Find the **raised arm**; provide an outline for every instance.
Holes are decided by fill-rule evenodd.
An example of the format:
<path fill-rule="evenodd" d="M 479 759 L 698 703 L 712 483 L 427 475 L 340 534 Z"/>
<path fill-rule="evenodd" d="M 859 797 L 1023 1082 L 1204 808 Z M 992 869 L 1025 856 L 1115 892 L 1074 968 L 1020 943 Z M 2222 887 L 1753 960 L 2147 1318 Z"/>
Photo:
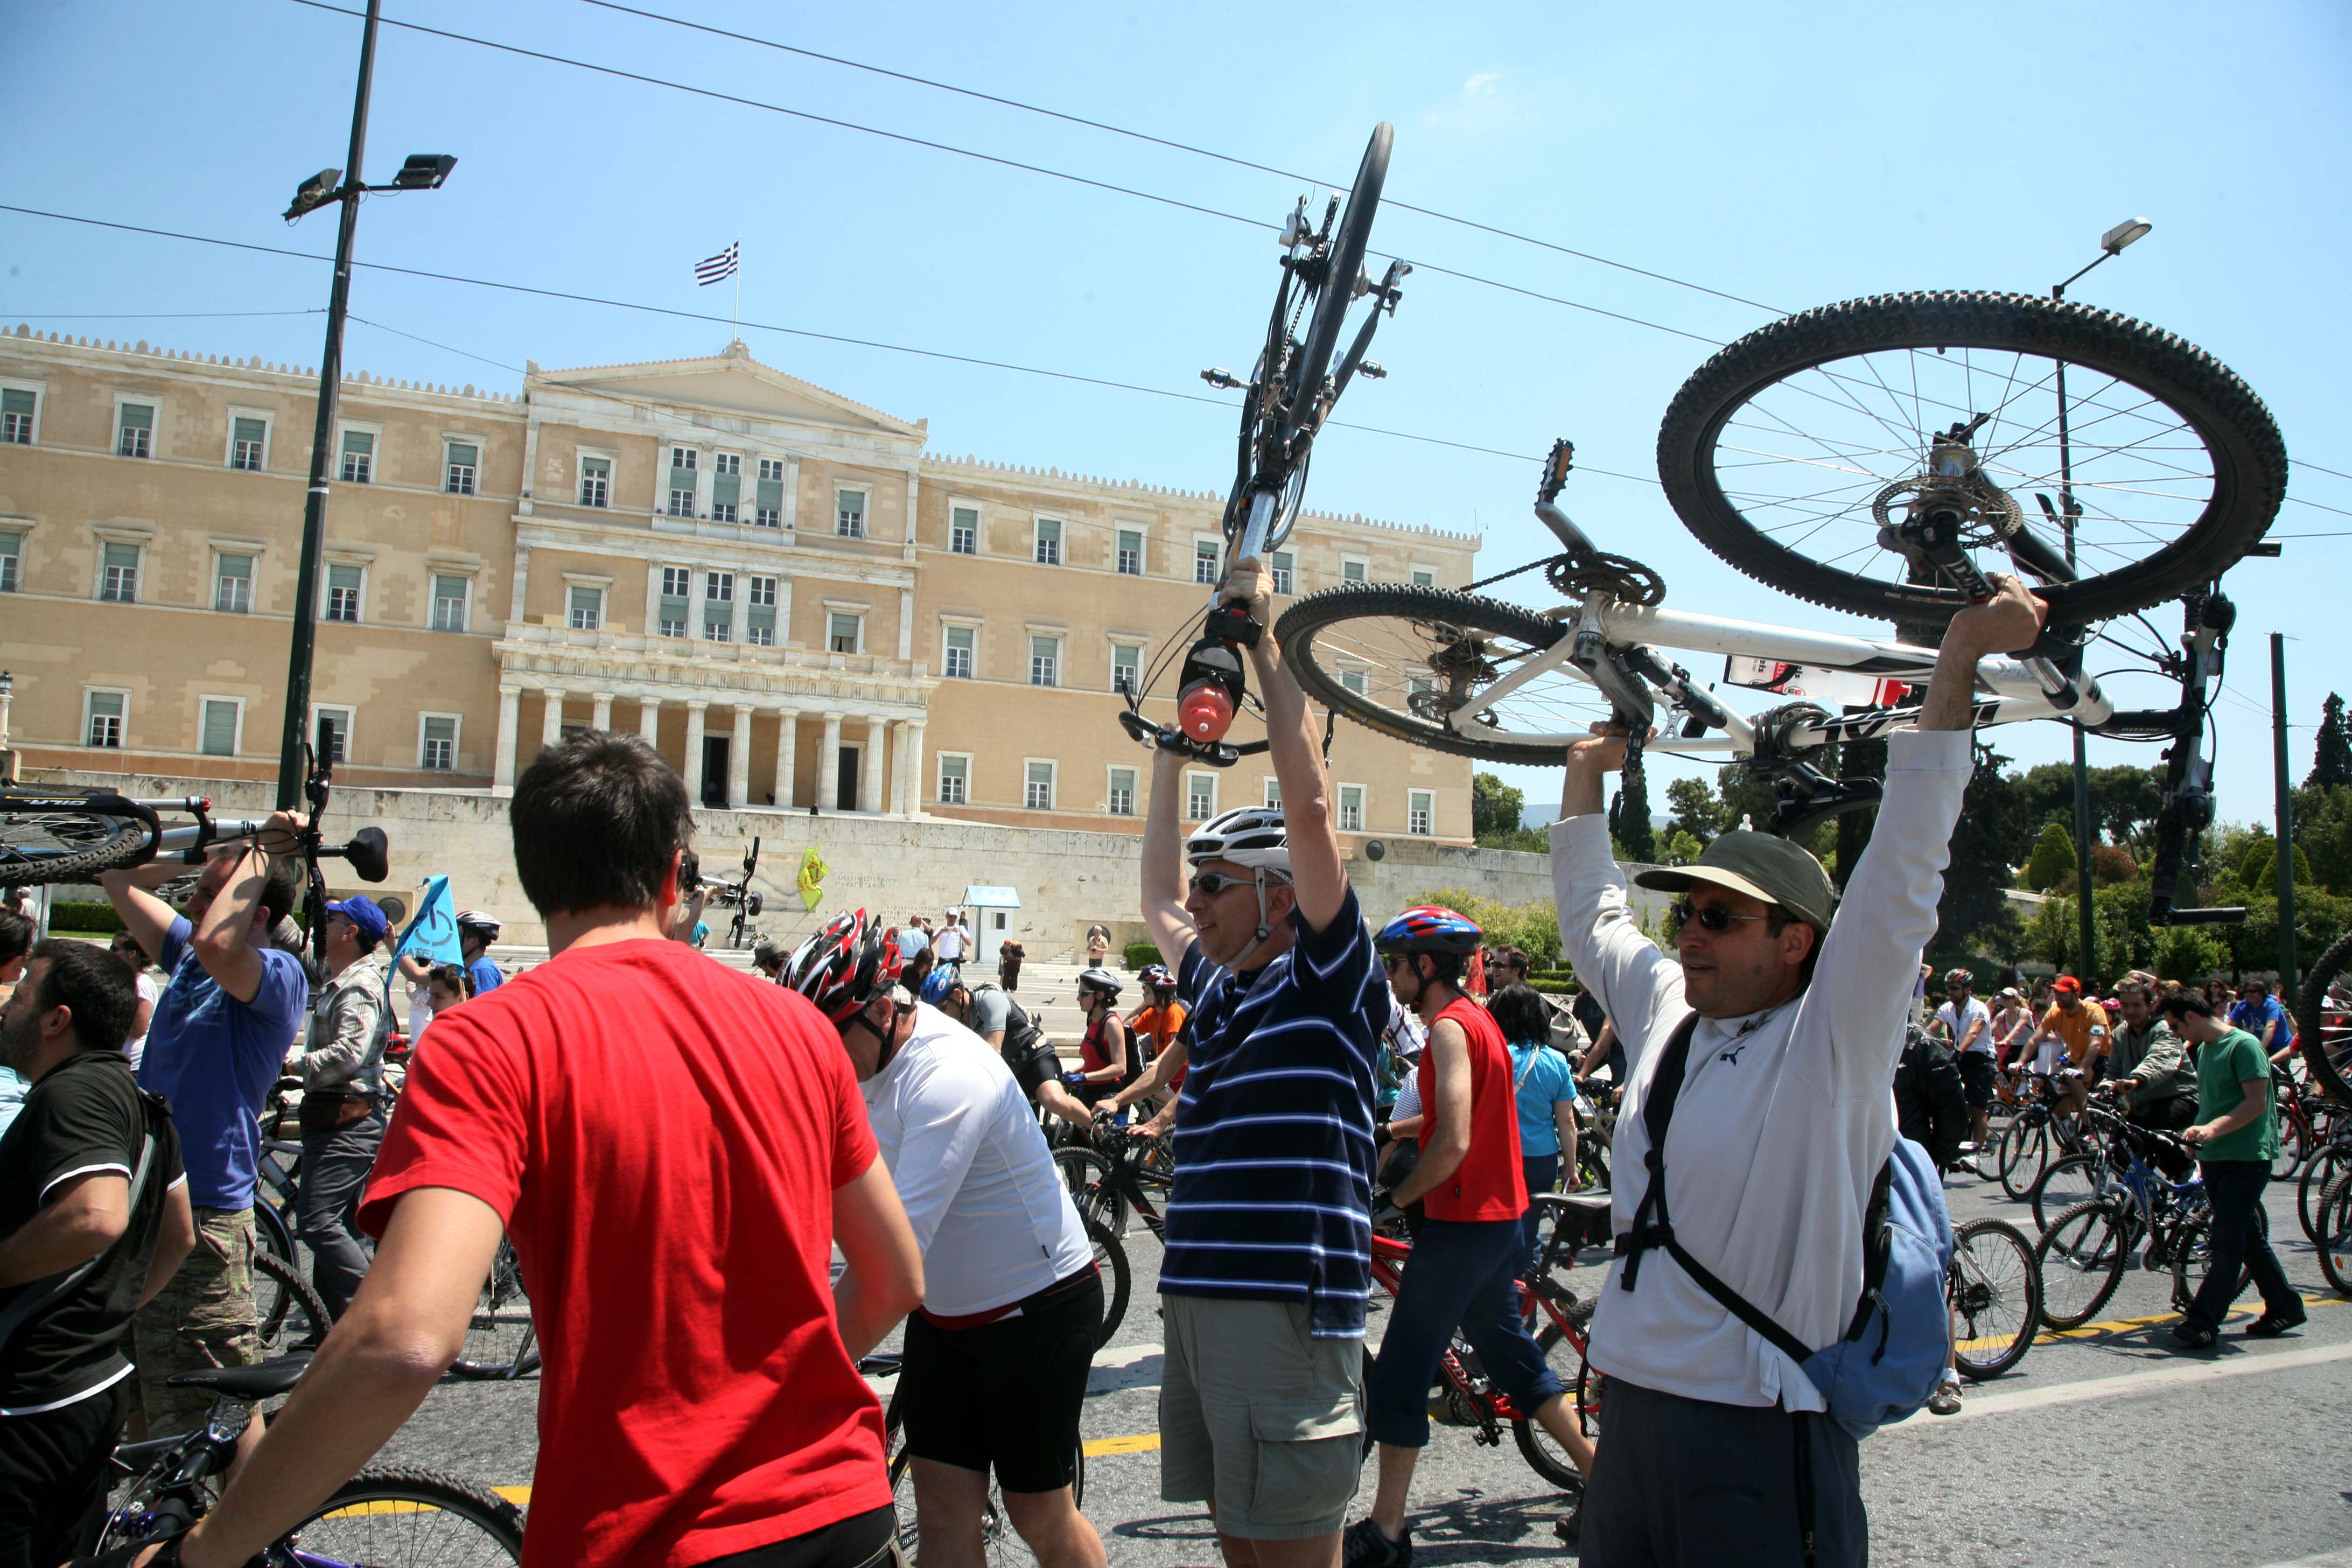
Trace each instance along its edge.
<path fill-rule="evenodd" d="M 159 962 L 178 913 L 152 890 L 186 869 L 176 860 L 157 859 L 130 869 L 107 870 L 100 874 L 99 884 L 128 932 L 137 941 L 151 962 Z"/>
<path fill-rule="evenodd" d="M 1183 906 L 1186 889 L 1178 808 L 1182 782 L 1181 755 L 1166 751 L 1154 752 L 1152 783 L 1141 848 L 1140 915 L 1165 963 L 1174 970 L 1195 940 L 1195 931 Z"/>
<path fill-rule="evenodd" d="M 1265 710 L 1270 752 L 1279 784 L 1297 906 L 1310 931 L 1326 931 L 1340 910 L 1348 887 L 1319 737 L 1303 691 L 1285 664 L 1270 626 L 1271 578 L 1255 559 L 1238 562 L 1225 586 L 1226 601 L 1246 601 L 1253 618 L 1265 628 L 1250 656 Z"/>
<path fill-rule="evenodd" d="M 1622 728 L 1609 727 L 1569 748 L 1563 782 L 1562 817 L 1549 828 L 1550 867 L 1562 946 L 1580 984 L 1595 997 L 1626 1048 L 1628 1072 L 1664 1024 L 1678 1021 L 1683 1010 L 1681 969 L 1644 933 L 1632 912 L 1612 847 L 1602 806 L 1603 780 L 1622 765 L 1627 734 Z M 1610 1033 L 1606 1028 L 1594 1049 L 1605 1056 Z"/>

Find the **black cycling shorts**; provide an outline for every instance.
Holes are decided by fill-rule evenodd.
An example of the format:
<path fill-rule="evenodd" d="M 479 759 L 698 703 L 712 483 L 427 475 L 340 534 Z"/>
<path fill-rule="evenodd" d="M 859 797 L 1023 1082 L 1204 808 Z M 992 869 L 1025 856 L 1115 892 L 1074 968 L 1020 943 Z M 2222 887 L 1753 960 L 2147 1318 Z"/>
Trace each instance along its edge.
<path fill-rule="evenodd" d="M 1973 1111 L 1989 1111 L 1994 1098 L 1995 1074 L 1994 1058 L 1988 1052 L 1969 1051 L 1958 1055 L 1958 1064 L 1967 1105 Z"/>
<path fill-rule="evenodd" d="M 907 1320 L 899 1395 L 908 1452 L 917 1458 L 984 1473 L 993 1468 L 999 1486 L 1007 1492 L 1046 1493 L 1072 1484 L 1076 1476 L 1081 1409 L 1105 1308 L 1100 1277 L 1089 1268 L 1087 1278 L 1046 1307 L 971 1328 L 946 1331 L 918 1313 Z"/>

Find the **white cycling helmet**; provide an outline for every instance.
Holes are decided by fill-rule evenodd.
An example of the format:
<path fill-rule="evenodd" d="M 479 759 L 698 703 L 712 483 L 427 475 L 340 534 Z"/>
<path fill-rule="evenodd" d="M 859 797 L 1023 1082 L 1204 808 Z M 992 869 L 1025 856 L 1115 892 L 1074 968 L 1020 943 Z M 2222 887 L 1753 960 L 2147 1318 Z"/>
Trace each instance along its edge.
<path fill-rule="evenodd" d="M 1291 867 L 1284 816 L 1278 808 L 1246 806 L 1232 809 L 1208 821 L 1186 840 L 1185 854 L 1189 863 L 1195 866 L 1209 859 L 1222 859 L 1254 869 L 1277 870 L 1286 878 Z"/>

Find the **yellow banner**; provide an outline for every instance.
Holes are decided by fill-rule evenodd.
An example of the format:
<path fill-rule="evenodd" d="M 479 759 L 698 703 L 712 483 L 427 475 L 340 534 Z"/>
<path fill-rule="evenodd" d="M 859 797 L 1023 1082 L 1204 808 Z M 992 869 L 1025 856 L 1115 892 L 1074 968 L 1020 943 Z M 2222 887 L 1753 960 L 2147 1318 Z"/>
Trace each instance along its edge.
<path fill-rule="evenodd" d="M 823 881 L 830 868 L 813 844 L 805 849 L 796 880 L 796 886 L 805 911 L 814 912 L 823 900 Z"/>

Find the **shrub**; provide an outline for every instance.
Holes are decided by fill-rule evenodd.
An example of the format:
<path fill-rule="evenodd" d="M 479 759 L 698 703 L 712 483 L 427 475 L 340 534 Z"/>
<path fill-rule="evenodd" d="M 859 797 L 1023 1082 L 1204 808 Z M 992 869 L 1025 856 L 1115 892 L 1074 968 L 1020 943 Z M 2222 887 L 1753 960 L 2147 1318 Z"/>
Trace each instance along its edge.
<path fill-rule="evenodd" d="M 2094 882 L 2096 887 L 2110 886 L 2137 879 L 2140 872 L 2139 865 L 2128 850 L 2115 845 L 2098 844 L 2092 847 L 2091 865 Z"/>
<path fill-rule="evenodd" d="M 1549 900 L 1539 900 L 1512 907 L 1460 889 L 1443 889 L 1413 894 L 1411 904 L 1436 904 L 1457 910 L 1481 927 L 1487 946 L 1517 946 L 1528 952 L 1531 960 L 1549 967 L 1559 960 L 1559 942 L 1556 907 Z"/>
<path fill-rule="evenodd" d="M 2077 868 L 2075 848 L 2071 837 L 2061 825 L 2053 822 L 2045 825 L 2034 844 L 2024 868 L 2024 881 L 2030 889 L 2042 893 L 2073 879 Z"/>
<path fill-rule="evenodd" d="M 2161 977 L 2189 984 L 2199 984 L 2228 964 L 2230 953 L 2222 941 L 2204 928 L 2187 926 L 2167 927 L 2156 931 L 2153 962 L 2147 966 Z"/>
<path fill-rule="evenodd" d="M 122 922 L 110 904 L 103 901 L 61 901 L 51 904 L 48 925 L 51 931 L 112 934 L 124 929 Z"/>
<path fill-rule="evenodd" d="M 1128 970 L 1139 973 L 1144 967 L 1162 962 L 1156 943 L 1148 941 L 1127 943 L 1123 950 L 1123 963 Z"/>

